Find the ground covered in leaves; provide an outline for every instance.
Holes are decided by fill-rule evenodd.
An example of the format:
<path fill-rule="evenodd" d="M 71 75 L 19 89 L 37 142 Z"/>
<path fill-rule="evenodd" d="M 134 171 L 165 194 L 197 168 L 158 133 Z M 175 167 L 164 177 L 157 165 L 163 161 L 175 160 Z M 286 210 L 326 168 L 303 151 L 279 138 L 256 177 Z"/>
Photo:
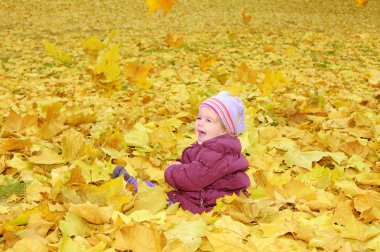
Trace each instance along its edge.
<path fill-rule="evenodd" d="M 300 1 L 293 0 L 255 1 L 179 0 L 165 16 L 161 9 L 150 14 L 144 0 L 106 1 L 40 1 L 32 0 L 20 1 L 2 0 L 0 4 L 0 207 L 0 250 L 9 251 L 320 251 L 380 251 L 380 55 L 380 1 L 336 1 L 332 0 Z M 183 149 L 194 141 L 193 122 L 200 102 L 223 89 L 241 97 L 245 104 L 247 130 L 240 138 L 250 165 L 248 172 L 252 184 L 249 197 L 230 196 L 220 200 L 212 213 L 196 215 L 183 211 L 177 205 L 167 206 L 165 192 L 171 189 L 164 182 L 163 175 L 167 162 L 178 157 Z M 152 189 L 141 183 L 137 194 L 121 178 L 112 180 L 111 173 L 115 164 L 121 164 L 141 180 L 150 180 L 158 185 Z"/>

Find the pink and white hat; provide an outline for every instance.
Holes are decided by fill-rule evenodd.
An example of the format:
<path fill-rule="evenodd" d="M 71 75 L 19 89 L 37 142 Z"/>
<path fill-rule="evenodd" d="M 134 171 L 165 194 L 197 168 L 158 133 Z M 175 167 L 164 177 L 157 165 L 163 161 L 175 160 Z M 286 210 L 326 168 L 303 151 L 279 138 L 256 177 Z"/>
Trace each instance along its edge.
<path fill-rule="evenodd" d="M 244 104 L 240 98 L 231 96 L 227 91 L 223 91 L 214 96 L 208 99 L 201 103 L 199 107 L 204 106 L 211 108 L 214 112 L 218 115 L 228 132 L 232 134 L 237 135 L 241 133 L 245 130 L 245 125 L 244 121 L 245 113 Z"/>

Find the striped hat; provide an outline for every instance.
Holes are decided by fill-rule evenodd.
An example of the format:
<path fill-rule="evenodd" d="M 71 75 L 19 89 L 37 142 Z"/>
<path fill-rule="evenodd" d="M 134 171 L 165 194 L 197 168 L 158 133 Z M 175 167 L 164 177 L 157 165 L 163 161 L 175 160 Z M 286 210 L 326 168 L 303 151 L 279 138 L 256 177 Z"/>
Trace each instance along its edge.
<path fill-rule="evenodd" d="M 218 94 L 208 99 L 201 103 L 199 107 L 204 106 L 211 108 L 219 117 L 224 125 L 228 132 L 232 134 L 237 135 L 241 133 L 245 130 L 245 125 L 244 120 L 245 114 L 244 105 L 240 98 L 231 96 L 228 92 L 223 91 Z"/>

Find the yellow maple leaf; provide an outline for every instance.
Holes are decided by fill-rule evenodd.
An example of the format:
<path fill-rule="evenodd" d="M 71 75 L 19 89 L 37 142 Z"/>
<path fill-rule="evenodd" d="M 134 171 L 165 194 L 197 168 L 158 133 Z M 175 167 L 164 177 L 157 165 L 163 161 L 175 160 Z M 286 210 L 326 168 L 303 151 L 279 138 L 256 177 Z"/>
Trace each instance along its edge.
<path fill-rule="evenodd" d="M 218 228 L 235 236 L 243 239 L 247 237 L 250 232 L 250 228 L 242 223 L 242 222 L 232 219 L 231 217 L 227 215 L 223 215 L 222 217 L 217 220 L 214 224 L 215 227 Z"/>
<path fill-rule="evenodd" d="M 17 241 L 10 250 L 8 250 L 6 251 L 13 252 L 28 252 L 32 251 L 47 252 L 49 251 L 47 244 L 41 239 L 38 238 L 38 236 L 33 237 L 29 238 L 25 238 Z"/>
<path fill-rule="evenodd" d="M 166 37 L 166 40 L 165 40 L 169 48 L 178 48 L 182 46 L 184 42 L 183 38 L 181 37 L 176 36 L 171 33 L 168 33 Z"/>
<path fill-rule="evenodd" d="M 112 30 L 108 37 L 102 41 L 95 35 L 92 36 L 84 40 L 83 43 L 84 46 L 86 51 L 91 55 L 98 55 L 96 54 L 107 47 L 115 36 L 117 35 L 118 31 L 116 30 Z"/>
<path fill-rule="evenodd" d="M 95 54 L 104 49 L 107 46 L 95 35 L 92 36 L 83 41 L 83 44 L 86 50 L 89 54 Z"/>
<path fill-rule="evenodd" d="M 211 244 L 215 251 L 226 252 L 234 251 L 239 252 L 245 252 L 247 251 L 254 252 L 258 251 L 256 247 L 253 243 L 247 242 L 243 243 L 243 239 L 232 235 L 229 233 L 223 232 L 221 233 L 208 233 L 206 237 Z"/>
<path fill-rule="evenodd" d="M 69 237 L 72 236 L 80 236 L 85 237 L 91 234 L 92 230 L 88 222 L 87 222 L 82 218 L 78 216 L 71 212 L 66 212 L 65 219 L 59 221 L 59 228 L 62 234 Z"/>
<path fill-rule="evenodd" d="M 350 142 L 345 142 L 340 145 L 340 149 L 348 155 L 351 156 L 356 155 L 360 156 L 364 158 L 368 155 L 371 150 L 368 146 L 360 144 L 361 143 L 357 140 Z"/>
<path fill-rule="evenodd" d="M 251 21 L 252 17 L 251 15 L 246 8 L 245 8 L 242 13 L 242 20 L 245 25 L 248 25 Z"/>
<path fill-rule="evenodd" d="M 154 129 L 153 130 L 149 135 L 149 139 L 152 147 L 155 148 L 159 148 L 163 150 L 168 150 L 173 149 L 176 145 L 176 139 L 169 125 L 168 126 L 162 125 L 160 125 L 160 126 Z"/>
<path fill-rule="evenodd" d="M 133 211 L 144 209 L 148 210 L 155 214 L 163 210 L 163 209 L 167 207 L 167 196 L 163 189 L 161 187 L 157 186 L 156 186 L 152 188 L 147 185 L 143 182 L 139 180 L 139 189 L 137 194 L 136 195 Z M 151 203 L 154 202 L 154 204 Z"/>
<path fill-rule="evenodd" d="M 165 239 L 162 232 L 156 228 L 152 225 L 146 225 L 138 223 L 132 224 L 134 225 L 126 226 L 115 232 L 115 239 L 113 243 L 113 247 L 119 251 L 134 251 L 138 252 L 153 251 L 160 251 L 164 245 Z"/>
<path fill-rule="evenodd" d="M 81 217 L 90 223 L 97 224 L 104 224 L 108 222 L 111 218 L 113 211 L 113 205 L 109 206 L 101 207 L 95 204 L 89 203 L 91 202 L 85 202 L 87 203 L 77 204 L 70 204 L 70 206 L 69 211 L 80 217 Z"/>
<path fill-rule="evenodd" d="M 189 247 L 195 251 L 200 247 L 202 238 L 203 237 L 205 236 L 209 229 L 206 222 L 202 220 L 196 220 L 194 221 L 182 221 L 179 223 L 173 228 L 165 232 L 165 236 L 170 240 L 178 240 L 182 241 L 185 245 Z"/>
<path fill-rule="evenodd" d="M 25 149 L 31 147 L 31 141 L 28 139 L 22 140 L 24 139 L 9 138 L 5 138 L 7 139 L 0 139 L 0 154 L 4 154 L 8 152 L 17 150 L 20 151 Z"/>
<path fill-rule="evenodd" d="M 60 155 L 56 152 L 47 148 L 43 147 L 38 153 L 37 155 L 33 156 L 28 158 L 29 162 L 35 164 L 42 164 L 46 165 L 55 164 L 60 164 L 65 162 L 61 155 Z"/>
<path fill-rule="evenodd" d="M 227 91 L 233 96 L 238 96 L 238 98 L 241 94 L 243 90 L 243 85 L 240 83 L 231 83 L 224 89 Z"/>
<path fill-rule="evenodd" d="M 80 156 L 84 154 L 84 149 L 85 139 L 82 133 L 79 132 L 71 128 L 70 129 L 64 132 L 62 140 L 62 156 L 66 161 L 70 161 L 80 157 Z"/>
<path fill-rule="evenodd" d="M 245 63 L 242 63 L 236 70 L 235 72 L 237 76 L 238 79 L 244 82 L 248 82 L 252 84 L 255 84 L 257 80 L 258 74 L 258 72 L 249 68 Z"/>
<path fill-rule="evenodd" d="M 380 71 L 374 70 L 370 70 L 368 73 L 369 76 L 368 81 L 371 85 L 378 86 L 380 86 Z"/>
<path fill-rule="evenodd" d="M 160 8 L 161 8 L 165 16 L 169 11 L 170 11 L 172 7 L 178 0 L 146 0 L 146 4 L 148 8 L 149 13 L 153 13 L 156 11 Z"/>
<path fill-rule="evenodd" d="M 128 80 L 131 84 L 139 87 L 147 89 L 151 87 L 153 85 L 152 84 L 147 78 L 148 73 L 150 72 L 151 66 L 147 64 L 140 64 L 140 60 L 136 60 L 136 61 L 128 63 L 124 66 L 124 74 Z"/>
<path fill-rule="evenodd" d="M 69 54 L 65 53 L 59 48 L 54 44 L 49 42 L 45 42 L 45 46 L 44 44 L 45 51 L 58 60 L 64 64 L 70 64 L 72 61 L 71 57 Z"/>
<path fill-rule="evenodd" d="M 365 242 L 374 237 L 378 236 L 380 233 L 379 229 L 374 225 L 369 224 L 365 224 L 356 219 L 356 218 L 352 217 L 350 222 L 343 229 L 341 233 L 342 238 L 351 239 L 357 240 Z"/>
<path fill-rule="evenodd" d="M 104 83 L 109 83 L 118 81 L 120 77 L 119 56 L 119 44 L 116 44 L 113 46 L 108 50 L 104 52 L 98 56 L 96 65 L 95 66 L 95 73 L 101 76 L 99 80 Z"/>
<path fill-rule="evenodd" d="M 288 82 L 280 71 L 278 71 L 274 72 L 267 69 L 265 72 L 264 82 L 261 84 L 256 84 L 260 90 L 263 96 L 269 96 L 275 89 L 289 85 L 288 84 Z"/>
<path fill-rule="evenodd" d="M 12 132 L 16 132 L 22 134 L 29 128 L 32 127 L 37 124 L 38 116 L 34 115 L 27 115 L 23 116 L 19 114 L 13 110 L 10 110 L 10 112 L 4 124 L 4 128 L 8 131 Z"/>
<path fill-rule="evenodd" d="M 356 0 L 356 5 L 360 7 L 364 7 L 365 6 L 368 4 L 368 0 Z"/>
<path fill-rule="evenodd" d="M 216 57 L 214 56 L 205 56 L 201 55 L 200 57 L 199 55 L 199 68 L 203 71 L 207 71 L 216 61 Z"/>

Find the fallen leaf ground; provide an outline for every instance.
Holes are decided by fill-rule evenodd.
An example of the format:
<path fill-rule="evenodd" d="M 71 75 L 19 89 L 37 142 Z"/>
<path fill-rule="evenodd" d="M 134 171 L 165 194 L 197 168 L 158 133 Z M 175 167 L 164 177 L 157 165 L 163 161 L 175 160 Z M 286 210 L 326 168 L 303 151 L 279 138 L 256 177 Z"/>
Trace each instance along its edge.
<path fill-rule="evenodd" d="M 180 0 L 165 17 L 160 11 L 149 15 L 144 1 L 129 0 L 125 1 L 4 1 L 0 2 L 0 222 L 0 250 L 9 251 L 242 251 L 380 251 L 380 76 L 380 17 L 380 1 L 371 1 L 365 6 L 357 6 L 354 1 L 210 1 Z M 177 158 L 185 147 L 195 140 L 191 130 L 199 102 L 223 89 L 243 98 L 247 111 L 247 130 L 240 138 L 250 164 L 248 173 L 251 179 L 250 197 L 225 197 L 209 214 L 193 215 L 178 209 L 177 205 L 167 206 L 165 192 L 171 189 L 162 180 L 167 161 Z M 153 181 L 158 185 L 151 190 L 142 181 L 137 194 L 120 179 L 110 180 L 114 164 L 122 164 L 139 179 Z M 94 35 L 103 42 L 104 49 L 91 54 L 83 41 Z M 104 61 L 105 53 L 114 45 L 118 45 L 119 53 Z M 113 31 L 115 35 L 107 45 L 105 40 Z M 45 46 L 51 42 L 51 51 Z M 102 69 L 99 62 L 107 63 Z"/>

